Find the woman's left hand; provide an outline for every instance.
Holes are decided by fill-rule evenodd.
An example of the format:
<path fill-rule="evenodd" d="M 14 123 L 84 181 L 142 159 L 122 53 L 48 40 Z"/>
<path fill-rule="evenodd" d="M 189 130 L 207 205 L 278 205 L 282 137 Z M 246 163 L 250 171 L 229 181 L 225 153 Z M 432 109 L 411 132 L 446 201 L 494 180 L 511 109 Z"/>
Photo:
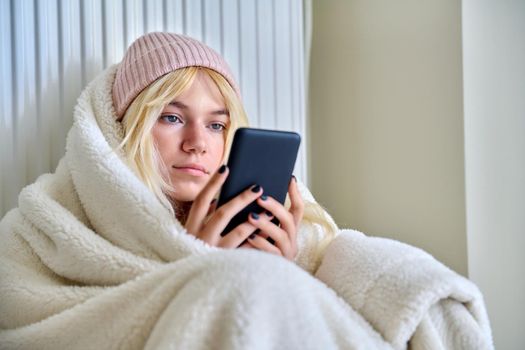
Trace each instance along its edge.
<path fill-rule="evenodd" d="M 249 214 L 249 222 L 261 231 L 257 234 L 251 236 L 245 244 L 241 245 L 241 248 L 254 248 L 282 256 L 289 260 L 294 260 L 298 252 L 297 243 L 297 234 L 298 228 L 303 216 L 304 208 L 304 203 L 299 192 L 296 179 L 293 177 L 289 185 L 288 193 L 290 197 L 291 205 L 289 210 L 273 198 L 262 195 L 257 200 L 258 205 L 265 209 L 266 213 L 257 215 Z M 279 220 L 280 226 L 271 221 L 274 217 Z M 267 237 L 271 238 L 275 241 L 275 245 L 268 241 Z"/>

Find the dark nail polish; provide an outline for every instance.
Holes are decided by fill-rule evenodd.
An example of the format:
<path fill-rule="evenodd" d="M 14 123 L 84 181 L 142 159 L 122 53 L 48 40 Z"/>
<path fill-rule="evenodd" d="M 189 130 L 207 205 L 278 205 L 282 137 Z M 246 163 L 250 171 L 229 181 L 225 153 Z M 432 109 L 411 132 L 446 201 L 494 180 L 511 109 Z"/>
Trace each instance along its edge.
<path fill-rule="evenodd" d="M 259 192 L 261 187 L 258 185 L 253 185 L 255 186 L 251 188 L 252 192 L 256 193 Z"/>
<path fill-rule="evenodd" d="M 259 219 L 259 215 L 257 213 L 253 212 L 250 214 L 252 218 L 256 220 Z"/>
<path fill-rule="evenodd" d="M 226 165 L 222 165 L 219 169 L 218 171 L 220 175 L 221 174 L 224 173 L 226 171 L 227 167 Z"/>
<path fill-rule="evenodd" d="M 265 213 L 268 217 L 272 217 L 273 215 L 270 211 L 266 211 Z"/>
<path fill-rule="evenodd" d="M 292 178 L 296 183 L 297 181 L 297 180 L 295 176 L 293 175 L 292 174 Z"/>
<path fill-rule="evenodd" d="M 261 195 L 260 199 L 261 197 L 261 201 L 262 199 L 263 201 L 267 200 L 268 196 L 267 198 L 267 195 L 263 195 L 265 194 Z"/>
<path fill-rule="evenodd" d="M 253 233 L 249 236 L 249 239 L 254 239 L 256 235 L 257 234 Z"/>

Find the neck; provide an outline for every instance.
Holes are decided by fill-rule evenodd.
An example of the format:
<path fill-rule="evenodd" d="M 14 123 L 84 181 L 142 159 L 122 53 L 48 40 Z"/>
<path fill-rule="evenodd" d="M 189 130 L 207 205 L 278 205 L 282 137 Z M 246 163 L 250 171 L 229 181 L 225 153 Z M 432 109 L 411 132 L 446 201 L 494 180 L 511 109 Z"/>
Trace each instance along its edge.
<path fill-rule="evenodd" d="M 176 218 L 183 224 L 181 225 L 185 225 L 190 210 L 193 203 L 194 202 L 189 202 L 173 201 L 172 203 L 175 213 Z"/>

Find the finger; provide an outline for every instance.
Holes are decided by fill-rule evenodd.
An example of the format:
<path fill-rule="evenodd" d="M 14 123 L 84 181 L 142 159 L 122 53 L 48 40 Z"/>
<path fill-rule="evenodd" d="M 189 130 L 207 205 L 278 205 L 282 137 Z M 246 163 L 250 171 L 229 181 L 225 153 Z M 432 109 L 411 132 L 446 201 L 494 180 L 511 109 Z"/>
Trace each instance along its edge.
<path fill-rule="evenodd" d="M 247 206 L 254 201 L 263 193 L 263 189 L 259 185 L 255 185 L 241 193 L 217 209 L 211 216 L 205 227 L 203 228 L 199 238 L 200 238 L 208 242 L 217 242 L 221 239 L 220 235 L 234 216 Z"/>
<path fill-rule="evenodd" d="M 217 199 L 214 198 L 210 204 L 207 214 L 207 216 L 208 216 L 215 211 L 215 210 L 217 206 Z"/>
<path fill-rule="evenodd" d="M 253 226 L 259 229 L 270 237 L 275 241 L 275 245 L 279 248 L 283 255 L 288 257 L 291 253 L 291 244 L 289 236 L 286 232 L 274 223 L 270 221 L 270 219 L 264 215 L 259 215 L 255 213 L 251 213 L 248 220 Z"/>
<path fill-rule="evenodd" d="M 242 244 L 237 248 L 246 249 L 258 249 L 255 247 L 247 241 L 245 241 L 247 242 Z"/>
<path fill-rule="evenodd" d="M 201 225 L 204 221 L 204 219 L 209 211 L 209 204 L 224 182 L 229 174 L 228 166 L 222 165 L 197 196 L 192 204 L 185 227 L 188 232 L 197 235 L 201 228 Z"/>
<path fill-rule="evenodd" d="M 292 215 L 294 219 L 294 223 L 296 228 L 298 227 L 303 217 L 304 211 L 304 202 L 300 193 L 299 190 L 296 178 L 293 176 L 290 182 L 289 187 L 289 193 L 291 204 L 289 211 Z"/>
<path fill-rule="evenodd" d="M 283 256 L 283 255 L 280 249 L 266 240 L 258 235 L 253 235 L 248 238 L 248 242 L 257 249 L 270 253 L 281 256 Z"/>
<path fill-rule="evenodd" d="M 271 221 L 274 217 L 272 213 L 268 211 L 265 211 L 265 212 L 260 215 L 263 215 L 270 219 Z M 266 233 L 259 230 L 259 232 L 256 231 L 257 234 L 262 237 L 266 239 L 270 236 Z M 274 244 L 274 241 L 270 238 L 271 239 L 270 243 Z"/>
<path fill-rule="evenodd" d="M 295 235 L 295 228 L 294 219 L 292 215 L 281 203 L 269 196 L 264 195 L 257 199 L 257 203 L 263 208 L 270 212 L 278 219 L 283 230 L 290 233 L 290 239 L 292 239 L 292 235 Z"/>
<path fill-rule="evenodd" d="M 213 244 L 220 247 L 227 248 L 235 248 L 242 244 L 247 238 L 257 230 L 257 228 L 248 222 L 244 222 L 236 227 L 225 236 L 220 238 L 220 230 L 218 236 L 218 244 Z"/>

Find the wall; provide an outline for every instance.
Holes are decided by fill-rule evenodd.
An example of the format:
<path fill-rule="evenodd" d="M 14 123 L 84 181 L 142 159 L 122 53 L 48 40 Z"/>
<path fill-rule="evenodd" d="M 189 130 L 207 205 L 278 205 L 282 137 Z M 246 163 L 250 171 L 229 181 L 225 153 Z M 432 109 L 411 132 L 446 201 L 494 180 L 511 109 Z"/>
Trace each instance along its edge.
<path fill-rule="evenodd" d="M 423 248 L 459 273 L 467 274 L 467 264 L 464 173 L 461 38 L 461 6 L 458 1 L 446 0 L 402 0 L 394 2 L 375 0 L 355 0 L 347 1 L 326 0 L 313 2 L 313 38 L 311 50 L 309 95 L 310 101 L 309 117 L 311 166 L 311 187 L 318 200 L 327 207 L 341 226 L 357 229 L 369 234 L 394 238 Z"/>
<path fill-rule="evenodd" d="M 463 0 L 463 9 L 465 137 L 468 247 L 469 275 L 483 291 L 492 324 L 497 349 L 525 349 L 525 213 L 525 1 L 519 0 L 492 1 L 488 0 Z"/>

